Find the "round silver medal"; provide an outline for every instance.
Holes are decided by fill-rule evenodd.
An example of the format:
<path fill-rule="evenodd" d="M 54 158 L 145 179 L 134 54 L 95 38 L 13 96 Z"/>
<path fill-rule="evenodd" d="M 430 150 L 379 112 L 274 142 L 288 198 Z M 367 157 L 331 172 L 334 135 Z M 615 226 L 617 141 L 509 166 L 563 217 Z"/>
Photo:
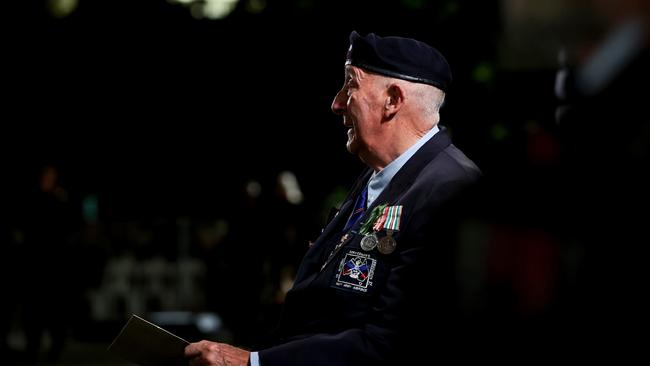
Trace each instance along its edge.
<path fill-rule="evenodd" d="M 380 253 L 385 254 L 390 254 L 394 251 L 396 247 L 396 242 L 395 240 L 392 236 L 388 235 L 379 240 L 377 246 L 378 249 Z"/>
<path fill-rule="evenodd" d="M 365 251 L 370 251 L 374 249 L 378 244 L 378 240 L 375 234 L 373 233 L 374 234 L 370 234 L 363 237 L 360 244 L 361 248 Z"/>

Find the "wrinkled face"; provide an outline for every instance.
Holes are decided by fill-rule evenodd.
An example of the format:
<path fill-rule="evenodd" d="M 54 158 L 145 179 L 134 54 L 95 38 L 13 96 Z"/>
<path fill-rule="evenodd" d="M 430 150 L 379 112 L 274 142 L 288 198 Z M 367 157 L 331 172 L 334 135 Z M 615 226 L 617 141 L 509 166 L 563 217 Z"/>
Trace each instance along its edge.
<path fill-rule="evenodd" d="M 384 89 L 381 85 L 381 80 L 377 75 L 369 74 L 354 66 L 347 65 L 345 72 L 345 81 L 341 89 L 334 98 L 331 108 L 334 113 L 343 117 L 343 123 L 348 129 L 347 149 L 350 153 L 359 155 L 362 160 L 367 162 L 375 156 L 377 149 L 381 149 L 381 143 L 382 137 L 381 133 L 382 111 L 386 97 Z"/>

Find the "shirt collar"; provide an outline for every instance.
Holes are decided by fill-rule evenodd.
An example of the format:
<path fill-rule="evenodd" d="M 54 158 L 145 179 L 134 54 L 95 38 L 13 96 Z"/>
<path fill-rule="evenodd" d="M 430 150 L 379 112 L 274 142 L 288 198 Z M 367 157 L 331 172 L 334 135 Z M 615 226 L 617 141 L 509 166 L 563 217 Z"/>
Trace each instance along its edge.
<path fill-rule="evenodd" d="M 437 124 L 423 136 L 414 144 L 398 157 L 387 165 L 386 167 L 379 172 L 373 172 L 373 173 L 368 183 L 367 207 L 370 207 L 374 201 L 388 185 L 394 176 L 411 157 L 428 141 L 439 131 Z"/>

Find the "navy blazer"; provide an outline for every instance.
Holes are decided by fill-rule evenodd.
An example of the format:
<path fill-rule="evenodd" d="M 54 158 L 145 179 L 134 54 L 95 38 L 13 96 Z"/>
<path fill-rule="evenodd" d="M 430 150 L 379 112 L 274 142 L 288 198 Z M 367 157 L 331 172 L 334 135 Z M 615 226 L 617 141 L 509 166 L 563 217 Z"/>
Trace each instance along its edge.
<path fill-rule="evenodd" d="M 440 342 L 420 334 L 441 333 L 443 321 L 455 310 L 446 298 L 453 297 L 453 286 L 448 251 L 453 250 L 447 230 L 445 216 L 453 197 L 479 179 L 480 169 L 453 145 L 446 130 L 442 128 L 409 159 L 365 213 L 370 213 L 375 206 L 382 204 L 403 206 L 399 231 L 392 234 L 397 244 L 395 251 L 389 254 L 382 254 L 377 250 L 365 251 L 359 246 L 363 235 L 357 234 L 365 216 L 347 232 L 342 232 L 356 199 L 372 174 L 370 168 L 363 173 L 342 205 L 338 214 L 327 226 L 306 254 L 297 274 L 294 286 L 287 294 L 275 344 L 259 351 L 261 366 L 290 365 L 367 365 L 415 362 L 431 356 L 430 342 Z M 344 269 L 348 263 L 356 263 L 359 270 L 354 276 Z M 426 322 L 431 323 L 432 329 L 423 328 Z M 377 234 L 380 238 L 387 233 L 382 230 Z"/>

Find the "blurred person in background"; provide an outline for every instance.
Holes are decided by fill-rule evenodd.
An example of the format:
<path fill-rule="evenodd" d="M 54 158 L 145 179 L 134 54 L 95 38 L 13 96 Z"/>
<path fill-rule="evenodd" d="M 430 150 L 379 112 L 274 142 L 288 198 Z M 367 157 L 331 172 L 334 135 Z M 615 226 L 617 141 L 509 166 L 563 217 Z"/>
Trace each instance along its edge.
<path fill-rule="evenodd" d="M 45 165 L 41 171 L 39 178 L 39 189 L 26 206 L 27 210 L 24 214 L 25 245 L 21 255 L 22 261 L 20 270 L 22 283 L 20 287 L 23 303 L 23 314 L 27 356 L 32 360 L 38 359 L 46 330 L 51 340 L 47 356 L 50 361 L 57 360 L 63 350 L 68 333 L 74 279 L 72 274 L 68 238 L 72 228 L 72 219 L 69 208 L 67 191 L 59 184 L 59 169 L 52 165 Z"/>

